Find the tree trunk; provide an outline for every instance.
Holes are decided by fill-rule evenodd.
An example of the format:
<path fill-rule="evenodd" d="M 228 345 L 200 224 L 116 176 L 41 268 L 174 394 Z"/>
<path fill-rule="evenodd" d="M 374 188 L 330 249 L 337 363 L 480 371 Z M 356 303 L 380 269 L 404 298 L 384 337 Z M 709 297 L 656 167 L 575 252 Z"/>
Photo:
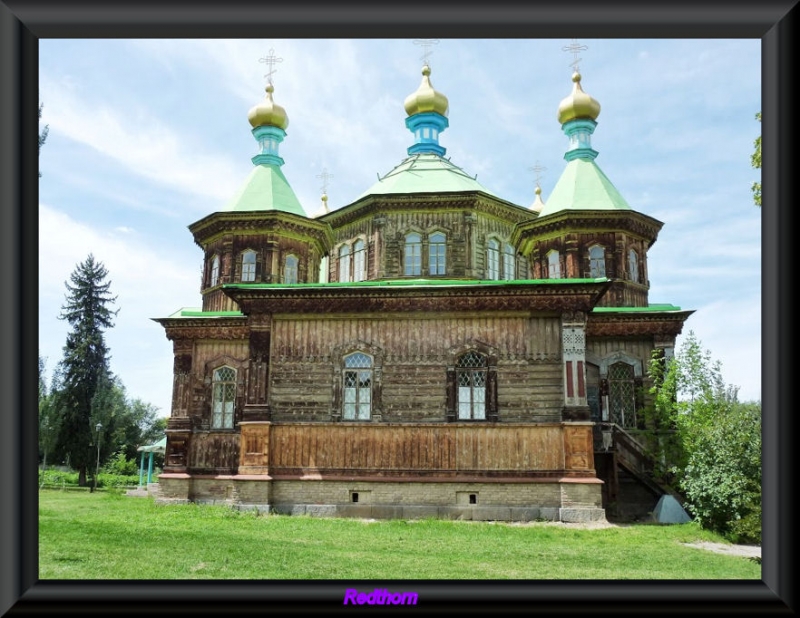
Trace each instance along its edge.
<path fill-rule="evenodd" d="M 87 484 L 87 479 L 86 468 L 85 466 L 81 466 L 78 471 L 79 475 L 78 478 L 78 485 L 81 487 L 85 487 Z"/>

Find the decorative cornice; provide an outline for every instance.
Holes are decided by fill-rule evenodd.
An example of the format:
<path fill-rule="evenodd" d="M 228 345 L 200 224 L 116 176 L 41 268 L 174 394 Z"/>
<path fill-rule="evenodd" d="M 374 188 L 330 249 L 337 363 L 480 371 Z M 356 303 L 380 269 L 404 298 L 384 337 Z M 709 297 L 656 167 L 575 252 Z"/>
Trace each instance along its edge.
<path fill-rule="evenodd" d="M 517 223 L 511 237 L 511 243 L 525 255 L 529 254 L 534 241 L 571 233 L 590 232 L 628 232 L 648 241 L 648 247 L 655 243 L 663 223 L 647 215 L 634 211 L 560 211 L 559 212 L 539 219 Z"/>
<path fill-rule="evenodd" d="M 303 314 L 313 313 L 326 314 L 335 313 L 477 311 L 530 311 L 559 313 L 569 310 L 590 311 L 605 292 L 610 282 L 602 281 L 595 283 L 544 283 L 535 285 L 515 284 L 484 286 L 478 285 L 440 286 L 415 286 L 391 288 L 362 287 L 308 288 L 261 288 L 230 286 L 224 290 L 239 306 L 244 313 Z"/>
<path fill-rule="evenodd" d="M 512 224 L 529 220 L 536 215 L 528 209 L 477 191 L 476 192 L 430 193 L 420 193 L 396 195 L 370 195 L 354 203 L 319 217 L 320 221 L 328 222 L 334 230 L 366 217 L 387 212 L 399 212 L 413 210 L 424 210 L 432 208 L 439 210 L 475 210 L 507 221 Z"/>
<path fill-rule="evenodd" d="M 628 313 L 606 313 L 600 314 L 590 313 L 588 317 L 586 331 L 587 336 L 591 337 L 652 335 L 674 337 L 681 333 L 684 323 L 694 311 L 677 311 L 673 312 L 644 312 L 636 314 Z"/>
<path fill-rule="evenodd" d="M 221 212 L 213 213 L 187 227 L 193 235 L 196 244 L 203 248 L 211 242 L 218 236 L 231 233 L 249 234 L 258 231 L 265 232 L 281 233 L 318 243 L 322 253 L 328 252 L 333 243 L 333 234 L 329 224 L 313 219 L 309 219 L 296 214 L 279 211 L 259 211 L 255 212 Z"/>
<path fill-rule="evenodd" d="M 168 340 L 220 339 L 227 340 L 243 340 L 249 337 L 249 329 L 247 325 L 247 318 L 243 316 L 239 318 L 156 318 L 152 319 L 163 326 Z"/>

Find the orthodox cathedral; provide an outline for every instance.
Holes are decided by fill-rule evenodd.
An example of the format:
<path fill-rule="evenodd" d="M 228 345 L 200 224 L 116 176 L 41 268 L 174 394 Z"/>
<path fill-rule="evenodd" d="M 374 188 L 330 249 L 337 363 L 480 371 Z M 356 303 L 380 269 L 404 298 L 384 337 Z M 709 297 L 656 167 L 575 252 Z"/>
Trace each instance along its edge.
<path fill-rule="evenodd" d="M 251 173 L 228 203 L 188 227 L 203 255 L 202 306 L 157 319 L 174 347 L 173 398 L 158 500 L 166 502 L 215 502 L 276 513 L 385 518 L 433 517 L 484 520 L 602 521 L 609 512 L 647 512 L 667 490 L 650 478 L 644 415 L 651 357 L 669 358 L 689 312 L 669 304 L 649 304 L 648 253 L 663 223 L 632 208 L 596 163 L 591 141 L 601 107 L 583 88 L 579 71 L 572 75 L 571 92 L 557 106 L 557 118 L 567 139 L 566 165 L 546 202 L 537 186 L 534 204 L 521 207 L 496 195 L 447 158 L 438 138 L 448 127 L 449 98 L 434 88 L 426 61 L 419 85 L 403 102 L 411 142 L 400 162 L 352 203 L 315 217 L 309 216 L 284 175 L 279 148 L 288 127 L 288 112 L 276 102 L 271 79 L 264 99 L 247 114 L 257 146 Z"/>

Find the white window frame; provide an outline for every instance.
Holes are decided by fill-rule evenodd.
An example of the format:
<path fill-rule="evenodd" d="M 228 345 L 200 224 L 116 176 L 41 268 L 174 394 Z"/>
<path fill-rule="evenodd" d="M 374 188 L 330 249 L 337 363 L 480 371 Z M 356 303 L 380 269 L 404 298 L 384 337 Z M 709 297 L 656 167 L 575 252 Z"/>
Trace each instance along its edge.
<path fill-rule="evenodd" d="M 366 280 L 366 242 L 362 239 L 358 239 L 353 246 L 353 281 L 356 282 Z"/>
<path fill-rule="evenodd" d="M 514 247 L 508 243 L 503 243 L 503 280 L 511 280 L 515 279 L 515 266 L 516 264 Z"/>
<path fill-rule="evenodd" d="M 416 232 L 411 232 L 405 235 L 403 270 L 405 276 L 420 276 L 422 267 L 422 238 L 420 234 Z"/>
<path fill-rule="evenodd" d="M 470 350 L 461 355 L 456 362 L 456 407 L 458 420 L 486 420 L 488 371 L 488 360 L 483 354 Z M 477 357 L 482 361 L 482 365 L 467 365 L 464 360 L 470 356 Z M 465 378 L 470 384 L 461 385 Z M 476 382 L 483 382 L 477 385 Z"/>
<path fill-rule="evenodd" d="M 487 259 L 486 276 L 488 280 L 500 280 L 500 243 L 497 239 L 489 238 L 487 245 Z"/>
<path fill-rule="evenodd" d="M 339 257 L 339 282 L 351 282 L 351 259 L 350 246 L 347 244 L 343 244 L 339 249 L 338 255 Z"/>
<path fill-rule="evenodd" d="M 219 282 L 219 276 L 220 262 L 219 255 L 214 255 L 211 262 L 210 287 L 216 286 Z"/>
<path fill-rule="evenodd" d="M 446 274 L 446 264 L 447 236 L 442 232 L 434 232 L 428 236 L 429 244 L 428 248 L 429 258 L 429 275 L 442 275 Z"/>
<path fill-rule="evenodd" d="M 640 279 L 639 279 L 638 256 L 637 252 L 633 249 L 630 249 L 628 258 L 629 260 L 629 276 L 631 281 L 635 283 L 639 283 Z"/>
<path fill-rule="evenodd" d="M 562 277 L 559 251 L 554 249 L 547 253 L 548 267 L 548 278 L 553 279 L 561 279 Z"/>
<path fill-rule="evenodd" d="M 374 381 L 374 358 L 370 355 L 360 351 L 355 351 L 343 357 L 342 386 L 342 419 L 346 421 L 369 421 L 372 415 L 373 397 L 372 389 Z"/>

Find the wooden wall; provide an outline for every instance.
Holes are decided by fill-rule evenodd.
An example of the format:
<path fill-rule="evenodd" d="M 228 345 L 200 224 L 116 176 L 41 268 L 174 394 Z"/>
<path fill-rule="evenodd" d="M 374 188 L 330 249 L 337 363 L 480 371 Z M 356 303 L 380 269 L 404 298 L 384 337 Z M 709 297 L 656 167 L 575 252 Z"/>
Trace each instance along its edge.
<path fill-rule="evenodd" d="M 444 421 L 446 400 L 445 381 L 447 365 L 454 361 L 450 351 L 479 341 L 497 351 L 497 366 L 499 416 L 501 420 L 558 420 L 563 403 L 559 319 L 511 314 L 503 316 L 463 315 L 431 318 L 402 315 L 371 318 L 342 316 L 302 319 L 286 316 L 276 316 L 273 322 L 269 393 L 269 402 L 274 420 L 328 420 L 333 412 L 335 386 L 341 378 L 335 368 L 338 351 L 366 344 L 379 350 L 383 359 L 379 375 L 381 394 L 380 409 L 383 421 Z"/>

